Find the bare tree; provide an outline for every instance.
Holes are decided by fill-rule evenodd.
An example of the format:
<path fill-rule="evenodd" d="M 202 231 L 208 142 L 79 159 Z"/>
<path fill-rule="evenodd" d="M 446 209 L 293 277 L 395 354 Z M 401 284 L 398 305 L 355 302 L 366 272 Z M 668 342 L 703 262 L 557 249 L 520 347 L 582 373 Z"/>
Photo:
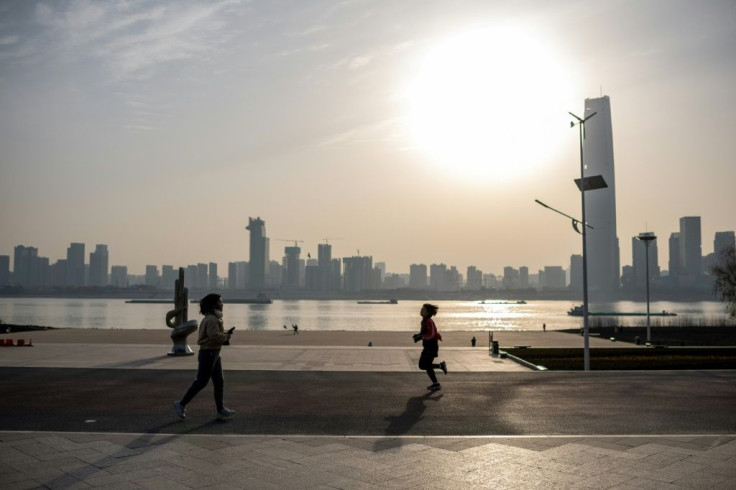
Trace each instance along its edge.
<path fill-rule="evenodd" d="M 736 247 L 730 246 L 723 251 L 717 259 L 716 263 L 711 269 L 711 273 L 714 278 L 714 290 L 722 295 L 722 300 L 728 303 L 727 308 L 731 316 L 736 316 Z"/>

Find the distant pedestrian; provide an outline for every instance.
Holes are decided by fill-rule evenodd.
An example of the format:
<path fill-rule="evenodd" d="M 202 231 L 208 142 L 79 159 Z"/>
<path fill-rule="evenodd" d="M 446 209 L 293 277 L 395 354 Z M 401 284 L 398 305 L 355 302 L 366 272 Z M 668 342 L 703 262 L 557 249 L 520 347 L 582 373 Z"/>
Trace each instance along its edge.
<path fill-rule="evenodd" d="M 476 338 L 473 336 L 471 340 L 471 346 L 474 347 L 476 346 Z"/>
<path fill-rule="evenodd" d="M 420 313 L 422 319 L 420 332 L 414 335 L 413 339 L 415 343 L 422 339 L 423 347 L 418 364 L 418 368 L 426 371 L 433 384 L 426 388 L 431 391 L 437 391 L 442 388 L 435 374 L 434 369 L 439 368 L 447 375 L 447 367 L 444 361 L 438 364 L 434 364 L 433 361 L 438 355 L 439 346 L 438 342 L 443 339 L 437 329 L 432 317 L 437 314 L 438 306 L 427 303 L 422 306 Z"/>
<path fill-rule="evenodd" d="M 294 334 L 294 335 L 298 335 L 299 334 L 298 330 L 298 326 L 297 324 L 293 324 L 292 326 Z"/>
<path fill-rule="evenodd" d="M 200 302 L 200 312 L 204 317 L 199 326 L 197 342 L 199 346 L 197 376 L 184 396 L 180 401 L 173 402 L 178 418 L 187 419 L 186 405 L 208 384 L 211 377 L 214 387 L 214 396 L 218 419 L 225 419 L 234 415 L 235 411 L 225 407 L 223 402 L 224 394 L 224 378 L 220 353 L 223 345 L 229 345 L 229 340 L 234 330 L 234 326 L 226 332 L 223 326 L 223 303 L 219 294 L 212 293 L 205 296 Z"/>
<path fill-rule="evenodd" d="M 546 323 L 543 323 L 543 332 L 546 332 Z"/>

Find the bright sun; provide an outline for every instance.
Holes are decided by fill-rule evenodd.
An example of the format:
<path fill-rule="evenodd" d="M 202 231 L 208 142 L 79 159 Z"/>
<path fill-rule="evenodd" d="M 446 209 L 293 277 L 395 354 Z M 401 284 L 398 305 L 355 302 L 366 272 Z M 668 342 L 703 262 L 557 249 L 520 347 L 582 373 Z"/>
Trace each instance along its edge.
<path fill-rule="evenodd" d="M 521 30 L 505 26 L 476 29 L 445 39 L 429 49 L 403 96 L 414 146 L 425 154 L 427 159 L 462 178 L 510 180 L 527 175 L 558 151 L 558 146 L 569 133 L 567 110 L 575 109 L 571 105 L 569 80 L 561 66 L 543 45 Z"/>

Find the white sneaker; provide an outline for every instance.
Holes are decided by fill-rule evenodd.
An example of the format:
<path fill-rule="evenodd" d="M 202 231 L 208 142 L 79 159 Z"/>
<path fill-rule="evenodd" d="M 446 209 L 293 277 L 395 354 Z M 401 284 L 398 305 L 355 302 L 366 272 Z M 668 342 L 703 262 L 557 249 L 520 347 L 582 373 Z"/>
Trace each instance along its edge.
<path fill-rule="evenodd" d="M 181 405 L 179 401 L 175 401 L 174 403 L 174 407 L 176 411 L 177 415 L 180 419 L 184 420 L 187 418 L 187 414 L 186 409 L 185 407 Z"/>
<path fill-rule="evenodd" d="M 230 418 L 231 417 L 236 413 L 236 411 L 228 408 L 223 408 L 223 409 L 217 412 L 217 419 L 221 420 Z"/>

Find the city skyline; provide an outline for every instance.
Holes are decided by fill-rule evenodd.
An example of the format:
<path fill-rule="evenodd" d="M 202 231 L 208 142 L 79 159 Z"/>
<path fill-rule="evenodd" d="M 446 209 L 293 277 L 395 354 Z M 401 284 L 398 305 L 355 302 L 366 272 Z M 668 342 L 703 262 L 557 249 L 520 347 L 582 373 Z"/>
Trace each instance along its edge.
<path fill-rule="evenodd" d="M 325 242 L 318 245 L 318 258 L 313 257 L 307 251 L 303 257 L 301 247 L 286 245 L 280 260 L 270 260 L 269 239 L 265 231 L 266 222 L 259 217 L 249 219 L 248 231 L 261 250 L 251 255 L 251 261 L 227 261 L 226 276 L 217 276 L 218 264 L 210 261 L 175 265 L 164 263 L 145 265 L 145 275 L 128 270 L 127 264 L 110 264 L 107 244 L 97 244 L 86 262 L 84 243 L 73 242 L 67 249 L 66 258 L 54 262 L 38 253 L 38 247 L 15 245 L 13 257 L 0 254 L 0 288 L 5 284 L 28 287 L 34 266 L 49 269 L 42 274 L 36 273 L 35 280 L 47 280 L 47 285 L 90 286 L 120 285 L 113 277 L 122 273 L 127 276 L 145 278 L 147 284 L 151 275 L 174 280 L 176 269 L 183 267 L 193 274 L 205 277 L 208 285 L 216 285 L 218 277 L 229 280 L 237 276 L 237 289 L 270 287 L 279 286 L 294 290 L 305 286 L 304 267 L 313 266 L 312 289 L 329 290 L 335 287 L 334 274 L 341 275 L 340 268 L 364 267 L 364 259 L 368 259 L 368 269 L 360 273 L 368 277 L 375 257 L 355 255 L 333 258 L 331 244 Z M 652 266 L 650 277 L 656 281 L 664 271 L 670 278 L 669 287 L 701 289 L 709 284 L 703 276 L 726 248 L 736 246 L 735 231 L 717 231 L 713 237 L 713 251 L 704 254 L 700 217 L 687 216 L 679 219 L 679 229 L 669 233 L 669 270 L 658 265 L 665 260 L 660 257 L 656 239 L 649 250 Z M 437 267 L 459 274 L 460 284 L 477 285 L 489 278 L 503 279 L 504 283 L 513 278 L 522 288 L 530 284 L 529 278 L 533 276 L 538 283 L 547 283 L 543 276 L 562 274 L 562 280 L 556 278 L 553 282 L 575 290 L 581 288 L 581 255 L 572 253 L 564 266 L 548 264 L 530 273 L 528 266 L 521 264 L 505 265 L 502 271 L 484 271 L 471 264 L 465 266 L 441 261 L 430 263 L 430 269 Z M 641 286 L 644 276 L 643 265 L 644 249 L 638 237 L 632 237 L 631 263 L 625 262 L 618 272 L 620 279 L 614 289 Z M 374 266 L 381 269 L 381 276 L 400 275 L 406 278 L 404 286 L 412 287 L 416 267 L 422 267 L 427 278 L 427 263 L 412 263 L 407 271 L 387 269 L 386 263 L 378 256 Z M 251 264 L 262 265 L 265 269 L 263 275 L 253 275 Z M 25 264 L 22 277 L 16 272 L 20 260 Z M 35 266 L 27 262 L 29 256 L 42 261 Z M 274 277 L 273 264 L 279 264 L 278 278 Z M 344 264 L 334 270 L 335 261 Z M 643 232 L 639 235 L 656 235 L 652 232 Z M 11 282 L 9 273 L 15 276 Z"/>
<path fill-rule="evenodd" d="M 411 263 L 445 263 L 497 273 L 510 263 L 535 271 L 553 263 L 567 267 L 570 255 L 581 253 L 579 236 L 533 202 L 537 198 L 577 217 L 581 199 L 572 179 L 579 177 L 577 130 L 570 130 L 567 111 L 582 114 L 585 99 L 609 95 L 616 167 L 616 216 L 622 266 L 632 259 L 631 237 L 652 230 L 659 238 L 660 264 L 667 264 L 667 240 L 682 216 L 702 216 L 702 237 L 734 229 L 736 101 L 730 95 L 736 83 L 736 4 L 714 1 L 541 2 L 534 2 L 412 1 L 378 4 L 308 1 L 287 5 L 225 2 L 161 2 L 9 1 L 0 6 L 0 253 L 9 256 L 17 243 L 35 247 L 54 262 L 72 242 L 108 245 L 112 262 L 140 272 L 149 264 L 215 262 L 224 270 L 228 261 L 249 260 L 245 216 L 261 216 L 269 222 L 269 237 L 303 240 L 302 253 L 316 256 L 324 237 L 343 237 L 332 242 L 334 256 L 368 255 L 386 262 L 389 270 L 408 270 Z M 703 240 L 703 255 L 712 244 Z"/>

